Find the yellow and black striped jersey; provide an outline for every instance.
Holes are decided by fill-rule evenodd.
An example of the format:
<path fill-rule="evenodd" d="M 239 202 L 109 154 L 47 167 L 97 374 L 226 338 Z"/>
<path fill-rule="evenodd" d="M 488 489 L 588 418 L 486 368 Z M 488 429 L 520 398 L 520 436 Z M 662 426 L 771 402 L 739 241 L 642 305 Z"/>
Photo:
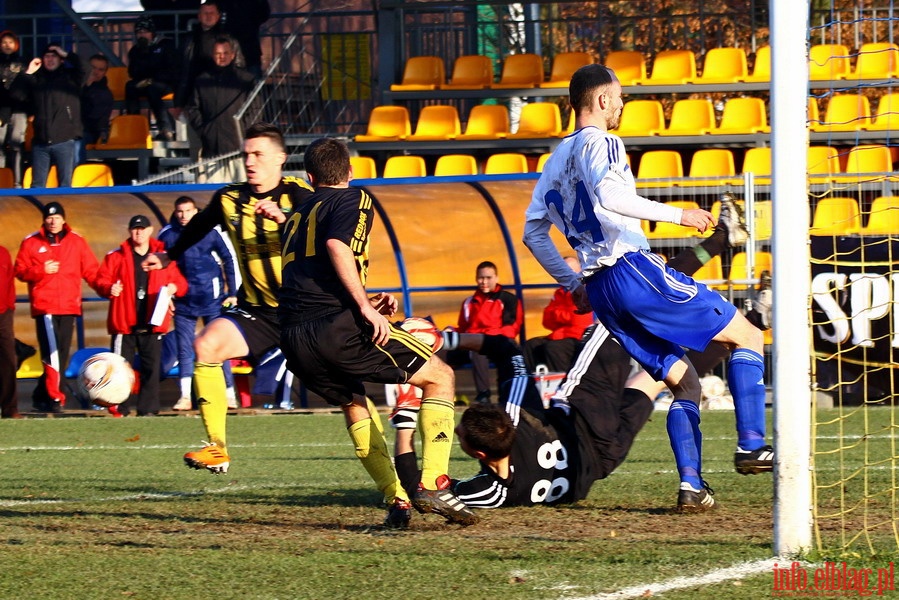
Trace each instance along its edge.
<path fill-rule="evenodd" d="M 364 287 L 367 278 L 369 262 L 369 237 L 374 218 L 373 199 L 361 188 L 323 188 L 318 189 L 290 218 L 284 229 L 283 258 L 283 280 L 279 295 L 279 319 L 282 325 L 303 321 L 310 312 L 318 314 L 326 308 L 355 308 L 354 301 L 340 280 L 326 248 L 327 240 L 334 239 L 343 242 L 352 250 L 360 280 Z"/>
<path fill-rule="evenodd" d="M 254 306 L 278 307 L 277 293 L 281 283 L 281 233 L 284 226 L 255 213 L 256 203 L 268 199 L 274 200 L 285 214 L 289 215 L 313 193 L 312 188 L 300 178 L 289 176 L 283 178 L 278 186 L 266 193 L 255 194 L 247 183 L 232 184 L 216 191 L 210 203 L 188 223 L 177 243 L 168 252 L 170 258 L 178 259 L 183 251 L 198 241 L 216 225 L 220 225 L 228 235 L 235 249 L 242 279 L 238 295 L 239 300 Z"/>

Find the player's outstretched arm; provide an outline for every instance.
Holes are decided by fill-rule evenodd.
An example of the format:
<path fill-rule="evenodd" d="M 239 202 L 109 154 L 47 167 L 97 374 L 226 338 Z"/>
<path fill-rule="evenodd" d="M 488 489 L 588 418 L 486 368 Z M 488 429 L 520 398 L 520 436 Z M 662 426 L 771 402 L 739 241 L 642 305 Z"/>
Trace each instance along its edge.
<path fill-rule="evenodd" d="M 144 271 L 148 271 L 159 270 L 167 267 L 171 260 L 168 255 L 167 252 L 163 251 L 164 252 L 150 253 L 144 259 L 141 264 Z"/>

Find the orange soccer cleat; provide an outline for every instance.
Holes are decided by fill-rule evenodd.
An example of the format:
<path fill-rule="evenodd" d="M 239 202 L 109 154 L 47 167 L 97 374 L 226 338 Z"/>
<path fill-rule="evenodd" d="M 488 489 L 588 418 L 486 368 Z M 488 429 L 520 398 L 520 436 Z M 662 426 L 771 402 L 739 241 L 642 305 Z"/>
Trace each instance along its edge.
<path fill-rule="evenodd" d="M 230 458 L 228 454 L 214 443 L 204 442 L 204 446 L 200 450 L 189 452 L 184 455 L 184 460 L 187 466 L 196 469 L 206 469 L 215 474 L 220 474 L 227 473 L 230 463 Z"/>

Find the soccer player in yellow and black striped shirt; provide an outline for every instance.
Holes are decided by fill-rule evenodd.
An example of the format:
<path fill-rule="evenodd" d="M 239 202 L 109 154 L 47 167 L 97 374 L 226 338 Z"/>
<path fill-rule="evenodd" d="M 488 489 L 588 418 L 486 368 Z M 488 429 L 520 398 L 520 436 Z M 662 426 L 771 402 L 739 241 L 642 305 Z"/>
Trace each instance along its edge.
<path fill-rule="evenodd" d="M 209 323 L 196 338 L 194 345 L 196 355 L 194 387 L 209 442 L 200 450 L 187 453 L 184 458 L 188 466 L 217 473 L 227 472 L 230 462 L 226 444 L 227 399 L 222 365 L 227 359 L 248 357 L 255 361 L 278 345 L 277 296 L 281 281 L 281 232 L 289 214 L 312 193 L 311 187 L 299 178 L 281 176 L 287 155 L 282 133 L 273 125 L 258 123 L 247 129 L 243 149 L 248 182 L 229 185 L 217 191 L 208 205 L 189 222 L 176 244 L 165 253 L 154 254 L 143 262 L 146 270 L 156 268 L 180 257 L 186 249 L 200 240 L 218 224 L 227 233 L 235 249 L 242 280 L 237 297 L 237 306 L 230 308 Z"/>
<path fill-rule="evenodd" d="M 308 176 L 316 191 L 290 218 L 284 230 L 283 259 L 283 281 L 279 296 L 278 314 L 281 327 L 281 348 L 289 367 L 310 389 L 344 412 L 347 427 L 358 456 L 384 496 L 388 506 L 387 527 L 406 527 L 411 517 L 411 505 L 421 512 L 433 512 L 460 524 L 474 524 L 478 518 L 447 488 L 450 482 L 447 472 L 454 427 L 454 376 L 451 368 L 433 354 L 430 347 L 403 330 L 390 324 L 386 318 L 396 313 L 397 301 L 391 294 L 380 293 L 370 298 L 365 289 L 368 266 L 369 237 L 374 217 L 373 200 L 362 188 L 350 188 L 351 170 L 346 144 L 329 137 L 314 141 L 305 151 L 304 160 Z M 365 396 L 364 382 L 413 384 L 424 390 L 419 422 L 422 442 L 422 480 L 410 499 L 398 479 L 376 411 L 370 409 Z"/>

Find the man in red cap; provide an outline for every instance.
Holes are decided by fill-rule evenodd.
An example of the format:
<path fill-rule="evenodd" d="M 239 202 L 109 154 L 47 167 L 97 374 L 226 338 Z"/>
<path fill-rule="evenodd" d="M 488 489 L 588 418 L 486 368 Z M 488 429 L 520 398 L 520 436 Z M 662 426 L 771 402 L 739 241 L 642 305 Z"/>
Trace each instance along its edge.
<path fill-rule="evenodd" d="M 95 289 L 95 280 L 99 264 L 84 238 L 72 230 L 66 222 L 64 208 L 59 202 L 51 202 L 43 207 L 43 227 L 22 240 L 15 262 L 15 276 L 28 285 L 31 313 L 36 322 L 38 339 L 44 370 L 33 393 L 34 410 L 42 412 L 61 412 L 66 397 L 60 386 L 61 375 L 66 368 L 76 318 L 82 314 L 82 300 L 81 283 L 82 279 Z"/>

